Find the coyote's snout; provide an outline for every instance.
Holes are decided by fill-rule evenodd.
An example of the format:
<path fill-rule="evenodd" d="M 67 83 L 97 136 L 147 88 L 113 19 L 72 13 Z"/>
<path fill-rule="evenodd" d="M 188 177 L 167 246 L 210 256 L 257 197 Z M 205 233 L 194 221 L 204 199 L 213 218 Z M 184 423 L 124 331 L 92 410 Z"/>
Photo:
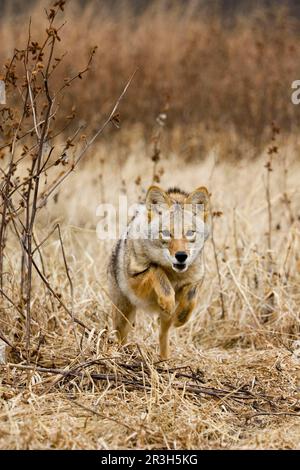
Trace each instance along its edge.
<path fill-rule="evenodd" d="M 111 298 L 113 303 L 114 324 L 119 338 L 122 343 L 126 341 L 128 332 L 134 323 L 137 308 L 154 311 L 160 314 L 160 353 L 162 358 L 168 358 L 168 336 L 171 325 L 178 327 L 186 324 L 197 304 L 199 289 L 203 276 L 202 250 L 209 233 L 207 225 L 208 205 L 209 194 L 206 188 L 201 187 L 189 194 L 176 188 L 170 189 L 166 192 L 157 186 L 151 186 L 147 192 L 145 204 L 140 205 L 135 215 L 129 224 L 124 235 L 117 243 L 112 254 L 109 267 L 109 277 Z"/>

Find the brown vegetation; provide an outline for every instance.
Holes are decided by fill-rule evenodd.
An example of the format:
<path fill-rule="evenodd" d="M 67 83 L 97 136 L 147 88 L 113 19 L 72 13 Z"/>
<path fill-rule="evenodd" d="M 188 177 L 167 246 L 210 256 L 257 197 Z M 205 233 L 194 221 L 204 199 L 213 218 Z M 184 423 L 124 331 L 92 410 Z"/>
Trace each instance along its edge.
<path fill-rule="evenodd" d="M 128 97 L 121 110 L 122 119 L 127 127 L 132 123 L 142 123 L 148 134 L 155 118 L 164 108 L 168 108 L 168 124 L 170 128 L 177 125 L 199 129 L 199 123 L 205 132 L 237 131 L 240 136 L 255 139 L 255 144 L 265 137 L 263 133 L 274 119 L 284 131 L 298 129 L 300 122 L 299 114 L 290 99 L 292 81 L 298 79 L 300 54 L 299 41 L 299 21 L 291 17 L 283 7 L 270 10 L 256 9 L 246 17 L 238 16 L 229 23 L 217 12 L 212 9 L 200 7 L 198 2 L 172 2 L 172 6 L 159 1 L 136 16 L 128 3 L 122 2 L 121 6 L 112 10 L 103 2 L 87 2 L 86 8 L 80 8 L 76 2 L 70 2 L 67 9 L 67 16 L 62 15 L 61 21 L 67 21 L 60 33 L 62 41 L 57 45 L 56 56 L 67 53 L 57 71 L 56 80 L 70 77 L 85 66 L 87 57 L 94 46 L 99 46 L 89 74 L 88 85 L 83 86 L 80 81 L 66 91 L 63 105 L 70 115 L 74 106 L 80 119 L 90 126 L 97 126 L 121 91 L 124 84 L 136 68 L 135 86 L 128 92 Z M 33 39 L 40 42 L 46 23 L 41 17 L 41 11 L 46 2 L 36 2 L 31 12 L 9 19 L 6 15 L 0 19 L 1 62 L 10 57 L 14 47 L 21 48 L 26 40 L 28 15 L 32 16 Z"/>
<path fill-rule="evenodd" d="M 297 108 L 290 104 L 290 82 L 295 79 L 298 49 L 293 44 L 297 34 L 292 21 L 281 11 L 269 18 L 260 12 L 225 29 L 219 16 L 198 17 L 187 7 L 182 18 L 179 7 L 159 11 L 157 6 L 137 19 L 124 9 L 113 16 L 103 10 L 96 15 L 90 6 L 78 17 L 73 2 L 66 14 L 68 22 L 61 30 L 63 1 L 48 11 L 47 33 L 38 9 L 33 11 L 29 43 L 27 24 L 20 18 L 11 23 L 2 18 L 0 41 L 15 58 L 4 71 L 7 87 L 7 106 L 1 106 L 0 245 L 1 276 L 0 293 L 0 404 L 0 448 L 148 448 L 235 448 L 300 448 L 300 360 L 299 356 L 300 266 L 299 137 L 293 130 L 297 125 Z M 205 184 L 212 192 L 213 237 L 205 252 L 206 270 L 198 313 L 184 328 L 174 331 L 172 360 L 160 362 L 156 348 L 157 318 L 141 315 L 126 347 L 119 348 L 114 339 L 106 281 L 106 264 L 112 241 L 98 241 L 96 207 L 101 202 L 117 203 L 118 194 L 126 192 L 130 202 L 141 200 L 153 180 L 165 187 L 177 185 L 186 190 Z M 117 100 L 136 66 L 140 66 L 120 104 Z M 85 74 L 92 46 L 100 46 Z M 119 131 L 119 118 L 113 105 L 118 102 L 122 127 Z M 67 49 L 68 53 L 61 63 L 54 59 Z M 97 130 L 100 139 L 91 141 Z"/>

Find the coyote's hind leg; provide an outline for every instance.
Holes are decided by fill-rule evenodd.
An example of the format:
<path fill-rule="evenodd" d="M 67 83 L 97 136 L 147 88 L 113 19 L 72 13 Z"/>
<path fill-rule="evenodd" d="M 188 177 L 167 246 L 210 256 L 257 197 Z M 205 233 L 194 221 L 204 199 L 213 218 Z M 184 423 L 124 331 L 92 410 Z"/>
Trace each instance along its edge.
<path fill-rule="evenodd" d="M 118 339 L 123 345 L 126 342 L 128 334 L 134 325 L 136 313 L 136 308 L 127 300 L 117 305 L 113 305 L 112 309 L 114 325 L 114 329 L 116 330 Z"/>

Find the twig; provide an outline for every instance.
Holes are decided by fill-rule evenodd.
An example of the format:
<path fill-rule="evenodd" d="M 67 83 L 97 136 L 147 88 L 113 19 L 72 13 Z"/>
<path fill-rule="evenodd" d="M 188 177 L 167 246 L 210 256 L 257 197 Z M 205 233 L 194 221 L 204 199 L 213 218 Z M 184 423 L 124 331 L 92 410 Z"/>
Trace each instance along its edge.
<path fill-rule="evenodd" d="M 247 423 L 250 419 L 260 416 L 289 416 L 296 417 L 300 418 L 300 413 L 286 412 L 282 411 L 284 412 L 259 412 L 245 418 Z"/>
<path fill-rule="evenodd" d="M 13 349 L 16 349 L 12 344 L 0 330 L 0 339 L 10 347 Z"/>
<path fill-rule="evenodd" d="M 81 151 L 73 164 L 55 183 L 47 192 L 43 194 L 38 204 L 38 208 L 39 208 L 45 205 L 48 198 L 67 177 L 72 173 L 79 163 L 84 155 L 97 138 L 104 130 L 106 127 L 112 120 L 119 106 L 120 102 L 124 96 L 132 81 L 137 71 L 136 69 L 130 78 L 124 88 L 121 94 L 117 100 L 111 112 L 105 122 L 89 141 L 87 142 L 85 146 Z"/>
<path fill-rule="evenodd" d="M 188 393 L 199 395 L 205 395 L 221 399 L 226 398 L 230 398 L 236 400 L 253 400 L 258 398 L 265 399 L 269 398 L 261 396 L 258 397 L 249 392 L 241 390 L 227 390 L 201 386 L 188 383 L 172 382 L 172 386 L 174 389 L 181 390 Z M 89 377 L 94 380 L 99 381 L 114 382 L 117 386 L 121 383 L 130 387 L 146 390 L 151 389 L 151 383 L 145 384 L 140 377 L 136 378 L 129 378 L 120 374 L 98 373 L 90 373 Z M 14 367 L 18 369 L 29 370 L 35 370 L 42 373 L 47 373 L 61 375 L 63 379 L 70 377 L 83 377 L 84 375 L 78 371 L 51 368 L 47 368 L 36 366 L 16 364 L 9 364 L 1 365 L 0 363 L 0 367 Z"/>
<path fill-rule="evenodd" d="M 220 271 L 219 263 L 218 259 L 216 246 L 214 238 L 214 225 L 213 214 L 210 199 L 209 201 L 209 208 L 211 223 L 211 240 L 213 248 L 215 264 L 216 266 L 218 279 L 219 289 L 219 295 L 221 306 L 221 319 L 225 319 L 225 305 L 223 291 L 222 281 Z"/>
<path fill-rule="evenodd" d="M 84 405 L 80 403 L 76 400 L 69 398 L 70 402 L 87 411 L 103 419 L 106 419 L 126 428 L 132 432 L 134 432 L 137 430 L 120 421 L 105 414 L 100 413 L 91 408 Z"/>

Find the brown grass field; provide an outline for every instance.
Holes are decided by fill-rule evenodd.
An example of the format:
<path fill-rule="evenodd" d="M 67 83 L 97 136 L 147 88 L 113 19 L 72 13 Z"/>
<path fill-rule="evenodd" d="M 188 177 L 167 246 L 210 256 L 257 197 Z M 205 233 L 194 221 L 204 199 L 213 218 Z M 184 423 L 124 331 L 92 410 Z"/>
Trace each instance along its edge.
<path fill-rule="evenodd" d="M 76 6 L 56 14 L 67 17 L 66 34 L 56 46 L 69 52 L 50 84 L 53 89 L 84 66 L 87 48 L 98 43 L 99 50 L 87 75 L 68 86 L 57 117 L 48 127 L 50 145 L 54 146 L 49 170 L 40 174 L 40 196 L 75 164 L 77 152 L 105 120 L 131 74 L 140 66 L 119 106 L 121 130 L 109 123 L 78 165 L 37 211 L 32 232 L 32 250 L 29 257 L 27 214 L 35 214 L 33 192 L 38 180 L 30 164 L 46 157 L 36 149 L 42 137 L 34 118 L 45 119 L 46 94 L 38 90 L 37 74 L 30 75 L 24 88 L 7 76 L 7 101 L 16 114 L 8 117 L 1 109 L 1 213 L 4 229 L 0 300 L 0 449 L 300 449 L 300 171 L 298 123 L 300 110 L 290 102 L 290 83 L 297 78 L 296 20 L 288 17 L 287 12 L 253 12 L 253 16 L 237 18 L 234 25 L 224 27 L 218 13 L 211 12 L 197 22 L 191 4 L 181 21 L 179 6 L 169 11 L 157 5 L 138 18 L 121 9 L 115 17 L 103 8 L 97 21 L 90 6 L 79 18 L 87 33 L 81 43 Z M 205 184 L 211 192 L 212 234 L 205 247 L 205 276 L 198 311 L 186 326 L 171 333 L 171 360 L 160 361 L 158 353 L 158 318 L 141 312 L 127 345 L 121 348 L 115 341 L 106 282 L 106 267 L 113 241 L 98 240 L 96 208 L 102 201 L 117 204 L 118 195 L 125 192 L 132 203 L 142 199 L 153 179 L 165 188 L 176 185 L 188 191 Z M 16 18 L 14 26 L 8 19 L 9 11 L 0 28 L 1 60 L 8 58 L 28 34 L 18 27 L 24 17 Z M 76 122 L 57 136 L 55 130 L 61 130 L 74 102 L 76 106 L 76 119 L 88 124 L 76 142 L 66 145 L 67 139 L 76 129 Z M 12 123 L 20 119 L 25 90 L 31 88 L 36 108 L 28 97 L 30 111 L 20 129 Z M 42 37 L 43 23 L 37 25 L 43 2 L 32 8 L 32 31 Z M 31 276 L 27 273 L 31 255 L 43 277 L 34 268 Z M 266 27 L 267 21 L 277 22 L 268 41 Z M 193 75 L 201 63 L 201 81 L 195 84 Z M 8 180 L 11 159 L 18 162 Z M 21 131 L 31 131 L 23 138 L 13 139 Z M 21 272 L 21 256 L 28 260 Z M 34 183 L 27 182 L 28 169 Z M 37 69 L 29 62 L 30 74 Z M 59 223 L 60 233 L 51 230 Z M 172 40 L 164 41 L 169 30 Z M 151 51 L 149 41 L 155 31 Z M 118 115 L 111 120 L 118 125 Z M 186 56 L 188 65 L 181 65 Z"/>

